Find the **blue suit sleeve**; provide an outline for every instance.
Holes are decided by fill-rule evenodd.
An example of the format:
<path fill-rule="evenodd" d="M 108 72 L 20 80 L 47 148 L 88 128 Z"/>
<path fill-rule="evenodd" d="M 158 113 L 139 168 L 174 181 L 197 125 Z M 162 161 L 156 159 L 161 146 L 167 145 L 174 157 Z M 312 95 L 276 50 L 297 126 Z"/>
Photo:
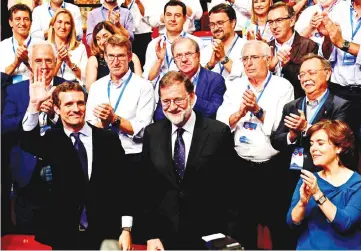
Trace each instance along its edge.
<path fill-rule="evenodd" d="M 303 223 L 297 224 L 293 223 L 291 214 L 294 207 L 296 206 L 300 199 L 300 193 L 299 191 L 302 184 L 302 179 L 299 179 L 299 180 L 295 189 L 294 192 L 291 203 L 290 207 L 287 214 L 286 221 L 290 228 L 301 225 Z"/>
<path fill-rule="evenodd" d="M 19 96 L 16 92 L 15 86 L 10 86 L 7 88 L 7 92 L 4 103 L 4 107 L 2 115 L 2 134 L 13 132 L 17 131 L 21 129 L 21 122 L 25 114 L 25 111 L 20 111 L 18 104 L 19 101 L 15 98 Z"/>
<path fill-rule="evenodd" d="M 206 100 L 201 97 L 202 96 L 197 96 L 197 100 L 195 106 L 194 105 L 194 110 L 202 113 L 205 117 L 215 118 L 218 109 L 223 102 L 223 97 L 226 90 L 225 82 L 223 77 L 219 76 L 215 77 L 217 78 L 213 78 L 211 82 L 207 83 L 207 85 L 211 86 L 215 86 L 212 89 L 212 96 L 211 94 L 210 100 Z"/>
<path fill-rule="evenodd" d="M 361 181 L 360 181 L 357 188 L 356 187 L 354 191 L 355 191 L 352 195 L 350 199 L 344 208 L 340 208 L 339 206 L 335 205 L 337 208 L 336 215 L 332 223 L 335 229 L 336 229 L 340 232 L 344 233 L 349 231 L 352 229 L 361 225 Z"/>
<path fill-rule="evenodd" d="M 159 100 L 157 104 L 156 111 L 155 109 L 154 116 L 154 121 L 156 121 L 161 120 L 166 118 L 163 112 L 160 100 Z"/>
<path fill-rule="evenodd" d="M 128 17 L 126 22 L 125 23 L 124 27 L 129 33 L 129 40 L 132 41 L 134 40 L 134 24 L 133 17 L 130 11 L 128 13 Z"/>

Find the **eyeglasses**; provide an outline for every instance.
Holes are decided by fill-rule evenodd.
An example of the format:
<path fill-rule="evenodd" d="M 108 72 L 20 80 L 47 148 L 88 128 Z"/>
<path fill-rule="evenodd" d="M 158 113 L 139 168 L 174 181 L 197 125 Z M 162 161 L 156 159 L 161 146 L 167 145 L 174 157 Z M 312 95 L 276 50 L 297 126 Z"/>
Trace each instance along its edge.
<path fill-rule="evenodd" d="M 107 57 L 109 60 L 110 61 L 114 61 L 116 57 L 118 60 L 123 60 L 127 59 L 127 54 L 117 54 L 119 55 L 108 54 Z"/>
<path fill-rule="evenodd" d="M 46 65 L 52 65 L 54 61 L 51 59 L 43 59 L 45 60 L 40 59 L 36 59 L 32 62 L 35 62 L 33 63 L 39 66 L 44 64 L 43 63 L 44 61 Z"/>
<path fill-rule="evenodd" d="M 272 26 L 275 22 L 277 25 L 278 26 L 280 26 L 283 21 L 292 18 L 289 16 L 283 18 L 279 18 L 275 20 L 269 20 L 266 22 L 270 25 L 268 26 Z"/>
<path fill-rule="evenodd" d="M 306 77 L 306 75 L 310 75 L 308 76 L 312 77 L 318 74 L 318 72 L 326 70 L 329 70 L 326 68 L 322 68 L 324 69 L 313 70 L 309 70 L 305 72 L 301 72 L 298 76 L 299 81 L 300 80 Z"/>
<path fill-rule="evenodd" d="M 230 19 L 223 21 L 219 21 L 215 23 L 209 23 L 209 27 L 212 29 L 213 29 L 217 26 L 218 27 L 222 27 L 223 26 L 225 22 L 230 21 Z"/>
<path fill-rule="evenodd" d="M 183 98 L 177 98 L 169 100 L 161 100 L 161 103 L 163 107 L 163 109 L 168 109 L 166 108 L 170 107 L 171 103 L 173 103 L 177 106 L 179 106 L 183 105 L 188 96 L 188 95 Z"/>
<path fill-rule="evenodd" d="M 255 63 L 256 62 L 260 61 L 260 59 L 267 56 L 268 55 L 252 55 L 248 56 L 245 56 L 241 58 L 243 63 L 244 64 L 248 63 L 248 60 L 250 60 Z"/>
<path fill-rule="evenodd" d="M 183 56 L 187 58 L 188 59 L 189 59 L 197 52 L 187 52 L 183 54 L 177 54 L 174 56 L 174 60 L 177 61 L 178 61 L 182 60 Z"/>

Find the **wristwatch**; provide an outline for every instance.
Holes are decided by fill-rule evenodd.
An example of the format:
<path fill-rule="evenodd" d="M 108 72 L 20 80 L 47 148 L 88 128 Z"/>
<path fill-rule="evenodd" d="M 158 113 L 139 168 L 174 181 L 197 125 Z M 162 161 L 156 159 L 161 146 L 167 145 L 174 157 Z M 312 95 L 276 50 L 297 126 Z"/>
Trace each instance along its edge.
<path fill-rule="evenodd" d="M 211 70 L 215 67 L 213 66 L 214 67 L 209 66 L 209 62 L 208 64 L 207 62 L 206 67 L 208 70 Z"/>
<path fill-rule="evenodd" d="M 122 230 L 125 231 L 131 232 L 131 227 L 123 227 Z"/>
<path fill-rule="evenodd" d="M 74 71 L 78 66 L 74 63 L 71 65 L 71 70 Z"/>
<path fill-rule="evenodd" d="M 348 52 L 350 46 L 350 42 L 346 40 L 344 40 L 342 44 L 341 50 L 347 52 Z"/>
<path fill-rule="evenodd" d="M 316 201 L 318 205 L 322 205 L 327 199 L 327 198 L 324 194 Z"/>
<path fill-rule="evenodd" d="M 112 125 L 115 126 L 119 127 L 121 123 L 121 117 L 120 116 L 116 116 L 115 120 L 113 121 Z"/>
<path fill-rule="evenodd" d="M 229 62 L 229 60 L 228 56 L 225 56 L 223 60 L 219 62 L 222 64 L 223 65 Z"/>
<path fill-rule="evenodd" d="M 260 107 L 260 109 L 256 112 L 253 114 L 259 119 L 261 119 L 262 118 L 264 114 L 264 110 Z"/>

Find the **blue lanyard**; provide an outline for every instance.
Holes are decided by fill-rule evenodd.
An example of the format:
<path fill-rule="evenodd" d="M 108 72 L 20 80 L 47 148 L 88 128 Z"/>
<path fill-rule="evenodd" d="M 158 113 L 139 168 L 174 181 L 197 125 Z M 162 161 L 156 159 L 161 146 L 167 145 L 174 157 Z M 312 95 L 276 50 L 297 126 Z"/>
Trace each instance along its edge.
<path fill-rule="evenodd" d="M 327 89 L 326 93 L 320 102 L 317 109 L 310 120 L 308 120 L 308 123 L 312 125 L 315 118 L 321 108 L 324 104 L 329 94 L 329 90 Z M 303 100 L 302 105 L 302 111 L 306 114 L 305 108 L 306 102 L 306 96 Z"/>
<path fill-rule="evenodd" d="M 307 3 L 308 8 L 310 5 L 311 7 L 312 1 L 312 0 L 308 0 Z"/>
<path fill-rule="evenodd" d="M 334 2 L 329 8 L 327 12 L 328 13 L 330 13 L 334 7 L 339 1 L 340 0 L 338 0 Z M 322 5 L 320 5 L 322 13 L 324 10 L 324 9 Z"/>
<path fill-rule="evenodd" d="M 14 54 L 16 54 L 14 42 L 14 37 L 12 37 L 12 47 Z M 31 42 L 31 38 L 32 39 L 30 35 L 29 41 L 27 43 L 27 48 L 28 48 Z"/>
<path fill-rule="evenodd" d="M 53 15 L 50 10 L 51 8 L 49 3 L 48 12 L 51 18 L 52 16 L 53 18 Z M 63 5 L 62 3 L 61 8 L 65 9 L 65 3 L 63 0 Z M 54 12 L 55 14 L 55 11 Z"/>
<path fill-rule="evenodd" d="M 354 37 L 357 33 L 361 26 L 361 22 L 358 22 L 358 24 L 355 30 L 353 30 L 353 17 L 352 8 L 350 8 L 350 19 L 351 27 L 352 35 L 351 39 L 353 42 Z"/>
<path fill-rule="evenodd" d="M 173 61 L 173 60 L 172 56 L 171 58 L 169 58 L 167 48 L 166 49 L 166 60 L 168 71 L 170 67 L 170 66 Z M 180 37 L 185 37 L 186 33 L 187 32 L 182 32 L 184 33 L 180 34 Z M 166 36 L 164 36 L 165 41 L 168 41 Z"/>
<path fill-rule="evenodd" d="M 236 43 L 239 37 L 236 33 L 236 37 L 233 42 L 231 46 L 226 55 L 228 57 Z M 224 69 L 224 66 L 221 65 L 219 61 L 218 63 L 220 70 L 220 71 L 221 76 Z"/>
<path fill-rule="evenodd" d="M 193 79 L 193 83 L 194 87 L 195 88 L 198 82 L 200 70 L 195 76 Z"/>
<path fill-rule="evenodd" d="M 128 9 L 130 10 L 132 7 L 135 1 L 136 0 L 133 0 L 130 5 Z"/>
<path fill-rule="evenodd" d="M 261 32 L 261 37 L 263 37 L 265 31 L 268 24 L 267 22 L 266 25 L 265 24 L 264 29 L 262 33 Z M 257 23 L 256 25 L 256 35 L 258 32 L 258 28 L 259 30 L 258 26 L 259 27 Z"/>
<path fill-rule="evenodd" d="M 114 108 L 114 113 L 115 113 L 118 107 L 120 101 L 128 84 L 130 81 L 132 76 L 132 72 L 130 72 L 130 74 L 126 81 L 125 80 L 124 86 L 121 92 L 118 97 L 116 104 Z M 111 80 L 109 80 L 108 85 L 108 97 L 110 103 L 110 90 Z"/>
<path fill-rule="evenodd" d="M 65 70 L 66 65 L 65 62 L 63 62 L 61 68 L 60 69 L 62 78 L 63 78 Z"/>
<path fill-rule="evenodd" d="M 269 76 L 266 82 L 262 91 L 258 97 L 257 98 L 256 102 L 259 103 L 259 101 L 261 98 L 264 92 L 272 77 L 272 75 L 273 74 L 269 73 L 268 72 Z M 247 88 L 249 90 L 250 90 L 250 86 L 248 83 Z M 251 111 L 251 116 L 252 118 L 253 114 Z"/>

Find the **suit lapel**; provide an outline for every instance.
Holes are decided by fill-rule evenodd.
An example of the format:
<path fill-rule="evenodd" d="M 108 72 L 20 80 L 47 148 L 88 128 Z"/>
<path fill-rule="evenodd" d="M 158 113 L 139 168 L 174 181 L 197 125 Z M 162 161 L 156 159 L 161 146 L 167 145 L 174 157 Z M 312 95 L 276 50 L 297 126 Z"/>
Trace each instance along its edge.
<path fill-rule="evenodd" d="M 200 166 L 196 165 L 196 161 L 201 153 L 207 141 L 209 134 L 206 130 L 207 126 L 204 122 L 204 118 L 201 116 L 197 116 L 196 114 L 196 121 L 194 130 L 193 134 L 190 148 L 186 166 L 185 175 L 186 176 L 193 168 L 198 169 L 199 167 Z"/>
<path fill-rule="evenodd" d="M 205 71 L 202 66 L 201 68 L 200 66 L 200 70 L 198 79 L 196 89 L 196 95 L 199 97 L 203 97 L 203 93 L 205 90 L 206 86 L 205 85 L 209 82 L 206 80 L 207 76 Z"/>
<path fill-rule="evenodd" d="M 332 108 L 333 95 L 330 92 L 325 102 L 316 115 L 314 119 L 313 124 L 314 124 L 320 121 L 321 119 L 326 118 L 327 118 L 330 113 L 330 111 Z"/>
<path fill-rule="evenodd" d="M 290 52 L 291 55 L 290 56 L 291 59 L 295 59 L 297 58 L 296 54 L 297 55 L 301 47 L 300 45 L 301 41 L 301 37 L 296 31 L 295 34 L 294 40 L 291 47 L 292 47 L 291 51 Z"/>

